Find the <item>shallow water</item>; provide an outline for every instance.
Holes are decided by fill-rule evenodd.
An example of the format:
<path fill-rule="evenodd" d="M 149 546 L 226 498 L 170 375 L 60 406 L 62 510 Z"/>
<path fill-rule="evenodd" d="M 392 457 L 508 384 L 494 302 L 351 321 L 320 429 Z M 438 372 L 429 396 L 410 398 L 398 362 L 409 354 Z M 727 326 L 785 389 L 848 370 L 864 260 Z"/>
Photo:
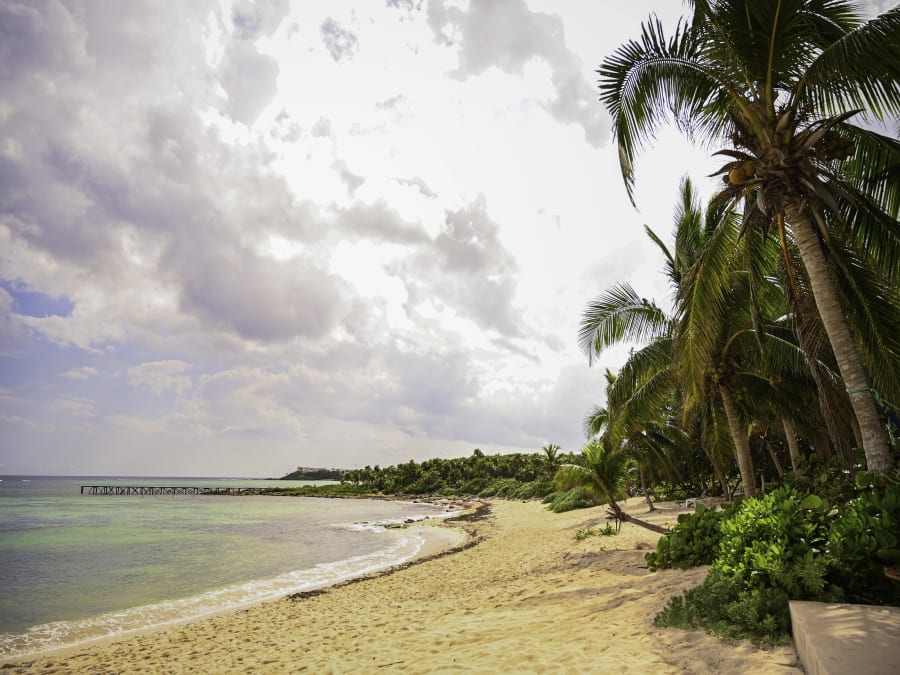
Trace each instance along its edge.
<path fill-rule="evenodd" d="M 176 485 L 274 487 L 284 482 L 225 479 L 4 477 L 0 483 L 0 634 L 0 658 L 19 656 L 199 616 L 326 585 L 410 559 L 424 543 L 420 535 L 406 530 L 384 529 L 383 524 L 440 515 L 443 510 L 429 505 L 379 501 L 280 497 L 178 496 L 110 497 L 78 494 L 81 484 Z"/>

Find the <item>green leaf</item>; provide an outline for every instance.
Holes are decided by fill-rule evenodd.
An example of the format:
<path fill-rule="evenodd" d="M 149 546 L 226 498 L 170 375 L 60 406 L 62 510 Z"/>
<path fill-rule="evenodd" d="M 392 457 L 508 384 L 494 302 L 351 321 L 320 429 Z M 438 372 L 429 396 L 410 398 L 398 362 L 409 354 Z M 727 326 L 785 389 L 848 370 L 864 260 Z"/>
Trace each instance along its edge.
<path fill-rule="evenodd" d="M 817 495 L 814 494 L 810 494 L 803 499 L 799 508 L 817 511 L 821 511 L 826 510 L 822 507 L 827 507 L 827 503 Z"/>
<path fill-rule="evenodd" d="M 876 551 L 876 556 L 881 559 L 892 563 L 900 561 L 900 550 L 894 549 L 880 549 Z"/>
<path fill-rule="evenodd" d="M 861 471 L 856 474 L 855 481 L 857 488 L 864 489 L 868 487 L 873 484 L 874 478 L 874 472 L 870 471 Z"/>

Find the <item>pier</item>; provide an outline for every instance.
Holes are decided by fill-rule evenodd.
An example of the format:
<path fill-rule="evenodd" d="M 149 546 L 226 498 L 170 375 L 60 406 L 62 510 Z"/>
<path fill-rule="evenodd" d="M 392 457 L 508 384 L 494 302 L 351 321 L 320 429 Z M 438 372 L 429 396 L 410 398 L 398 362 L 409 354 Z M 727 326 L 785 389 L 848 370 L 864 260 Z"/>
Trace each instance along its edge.
<path fill-rule="evenodd" d="M 81 485 L 81 494 L 111 496 L 151 496 L 174 495 L 217 495 L 236 496 L 259 495 L 268 492 L 271 488 L 249 487 L 207 487 L 185 486 L 145 486 L 123 485 Z"/>

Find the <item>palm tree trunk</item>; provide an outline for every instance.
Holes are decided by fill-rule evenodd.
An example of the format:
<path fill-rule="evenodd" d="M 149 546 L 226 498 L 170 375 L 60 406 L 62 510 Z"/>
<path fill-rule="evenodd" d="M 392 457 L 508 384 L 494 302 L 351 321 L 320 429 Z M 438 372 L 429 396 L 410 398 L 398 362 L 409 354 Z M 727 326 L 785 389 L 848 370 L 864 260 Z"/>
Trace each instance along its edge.
<path fill-rule="evenodd" d="M 644 492 L 646 502 L 647 502 L 649 511 L 654 511 L 655 507 L 652 501 L 646 484 L 645 469 L 643 464 L 639 463 L 639 471 L 642 491 Z"/>
<path fill-rule="evenodd" d="M 807 324 L 804 317 L 807 311 L 799 306 L 795 306 L 795 313 L 797 317 L 797 333 L 801 348 L 805 355 L 806 362 L 817 389 L 820 410 L 832 441 L 842 458 L 846 459 L 852 455 L 845 434 L 841 432 L 836 411 L 837 406 L 833 400 L 834 393 L 831 388 L 827 387 L 816 358 L 814 349 L 809 338 Z M 857 439 L 857 447 L 862 447 L 861 439 L 858 434 L 858 426 L 855 422 L 855 415 L 851 415 Z"/>
<path fill-rule="evenodd" d="M 798 476 L 803 475 L 800 466 L 801 456 L 795 430 L 791 419 L 785 415 L 781 415 L 781 420 L 784 430 L 789 450 L 793 473 Z"/>
<path fill-rule="evenodd" d="M 709 461 L 712 467 L 714 474 L 722 489 L 722 494 L 727 498 L 729 495 L 729 487 L 723 471 L 719 464 L 715 459 L 705 443 L 701 443 L 701 448 Z"/>
<path fill-rule="evenodd" d="M 671 534 L 672 530 L 666 528 L 646 521 L 635 518 L 623 511 L 616 502 L 609 502 L 610 509 L 608 512 L 611 516 L 615 517 L 617 521 L 625 522 L 629 522 L 659 534 L 666 535 Z"/>
<path fill-rule="evenodd" d="M 827 463 L 833 456 L 829 435 L 820 429 L 815 435 L 813 439 L 814 447 L 818 457 L 823 463 Z"/>
<path fill-rule="evenodd" d="M 764 442 L 778 474 L 779 478 L 784 478 L 784 470 L 780 461 L 771 443 L 766 435 Z"/>
<path fill-rule="evenodd" d="M 835 286 L 825 257 L 822 251 L 812 222 L 802 211 L 798 203 L 788 202 L 786 208 L 788 221 L 791 225 L 800 254 L 809 279 L 814 299 L 834 354 L 860 429 L 868 469 L 883 472 L 890 471 L 895 464 L 889 448 L 886 431 L 880 420 L 864 369 L 857 354 L 846 318 L 842 311 Z"/>
<path fill-rule="evenodd" d="M 752 461 L 748 436 L 741 427 L 737 409 L 728 388 L 720 384 L 718 388 L 723 402 L 735 450 L 736 459 L 740 470 L 745 496 L 750 497 L 754 496 L 756 492 Z"/>

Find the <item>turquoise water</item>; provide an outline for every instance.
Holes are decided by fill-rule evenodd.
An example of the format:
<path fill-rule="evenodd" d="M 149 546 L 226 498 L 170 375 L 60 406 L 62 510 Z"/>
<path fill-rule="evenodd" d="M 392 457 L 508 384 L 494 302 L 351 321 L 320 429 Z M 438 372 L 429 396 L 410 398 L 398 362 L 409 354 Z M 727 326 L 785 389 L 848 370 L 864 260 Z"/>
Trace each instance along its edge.
<path fill-rule="evenodd" d="M 385 529 L 384 524 L 441 515 L 443 510 L 430 505 L 381 501 L 252 496 L 196 496 L 110 497 L 79 494 L 82 484 L 175 485 L 269 487 L 296 482 L 227 479 L 2 477 L 0 494 L 0 659 L 27 655 L 91 640 L 181 621 L 329 584 L 401 562 L 414 556 L 423 543 L 420 536 L 405 530 Z"/>

